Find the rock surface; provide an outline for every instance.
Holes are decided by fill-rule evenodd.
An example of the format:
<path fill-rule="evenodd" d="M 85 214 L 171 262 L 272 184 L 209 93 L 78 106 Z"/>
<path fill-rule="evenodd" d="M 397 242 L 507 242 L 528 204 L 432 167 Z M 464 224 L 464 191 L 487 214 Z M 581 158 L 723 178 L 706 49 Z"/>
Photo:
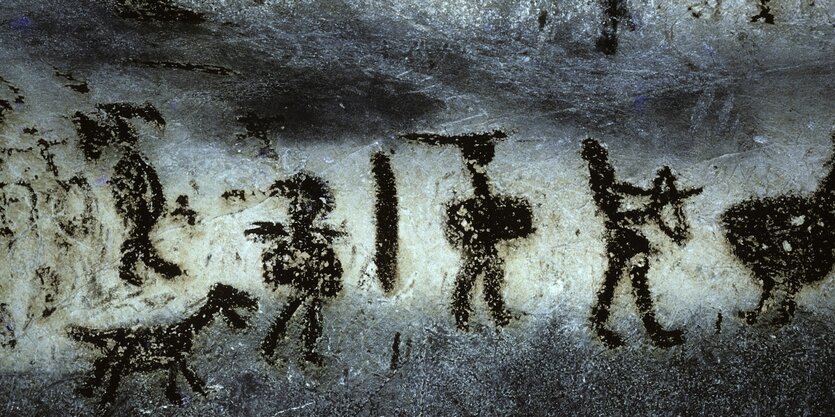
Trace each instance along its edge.
<path fill-rule="evenodd" d="M 45 0 L 4 0 L 0 6 L 0 319 L 0 414 L 10 415 L 830 415 L 835 409 L 834 319 L 835 178 L 832 172 L 835 121 L 835 8 L 831 1 L 497 1 Z"/>

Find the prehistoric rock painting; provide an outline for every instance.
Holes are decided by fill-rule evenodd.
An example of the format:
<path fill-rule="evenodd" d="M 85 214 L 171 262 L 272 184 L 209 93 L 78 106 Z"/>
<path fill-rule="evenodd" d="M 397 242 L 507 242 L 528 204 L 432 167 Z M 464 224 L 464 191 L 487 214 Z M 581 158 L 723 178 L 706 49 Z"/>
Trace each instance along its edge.
<path fill-rule="evenodd" d="M 36 223 L 37 215 L 38 196 L 28 181 L 20 180 L 13 183 L 6 183 L 0 182 L 0 238 L 6 239 L 6 250 L 11 249 L 17 238 L 18 233 L 31 227 Z M 23 219 L 19 214 L 24 214 Z"/>
<path fill-rule="evenodd" d="M 617 52 L 618 44 L 618 33 L 619 27 L 622 23 L 627 25 L 630 30 L 634 30 L 634 26 L 630 19 L 625 0 L 600 0 L 604 15 L 601 29 L 601 33 L 597 40 L 596 44 L 597 50 L 607 55 L 612 55 Z"/>
<path fill-rule="evenodd" d="M 179 266 L 160 257 L 150 240 L 150 234 L 165 210 L 165 202 L 162 185 L 155 170 L 143 157 L 135 147 L 138 137 L 136 130 L 130 123 L 131 119 L 139 118 L 160 128 L 164 127 L 165 122 L 158 110 L 149 103 L 138 105 L 127 103 L 111 103 L 97 106 L 98 114 L 85 114 L 77 111 L 72 119 L 80 139 L 79 146 L 88 160 L 93 161 L 99 159 L 104 149 L 109 146 L 117 146 L 121 148 L 121 158 L 114 167 L 114 172 L 110 181 L 117 212 L 121 216 L 129 236 L 121 246 L 121 261 L 119 271 L 120 278 L 131 284 L 139 286 L 144 281 L 135 269 L 140 261 L 168 280 L 183 273 Z"/>
<path fill-rule="evenodd" d="M 399 240 L 398 225 L 399 218 L 398 211 L 398 202 L 396 182 L 390 158 L 386 153 L 378 152 L 372 156 L 372 172 L 374 176 L 376 192 L 375 215 L 375 247 L 374 262 L 377 268 L 377 276 L 385 293 L 392 293 L 398 273 L 397 266 Z"/>
<path fill-rule="evenodd" d="M 17 343 L 14 320 L 10 311 L 7 303 L 0 303 L 0 347 L 13 349 Z"/>
<path fill-rule="evenodd" d="M 463 265 L 457 274 L 452 305 L 452 310 L 458 329 L 465 330 L 469 329 L 469 318 L 472 311 L 471 298 L 476 279 L 481 276 L 484 283 L 484 298 L 496 325 L 501 326 L 508 324 L 511 316 L 505 305 L 501 290 L 504 279 L 504 260 L 498 254 L 498 245 L 505 241 L 526 237 L 533 233 L 531 204 L 523 198 L 496 194 L 493 189 L 486 168 L 495 155 L 495 143 L 508 137 L 504 132 L 498 130 L 486 133 L 475 133 L 451 136 L 419 133 L 403 135 L 404 139 L 431 145 L 452 145 L 458 147 L 462 154 L 465 165 L 469 173 L 474 192 L 473 196 L 464 200 L 451 202 L 446 207 L 446 238 L 463 253 Z"/>
<path fill-rule="evenodd" d="M 751 22 L 763 22 L 769 24 L 774 24 L 774 16 L 771 12 L 771 7 L 767 5 L 771 0 L 760 0 L 758 5 L 759 9 L 759 13 L 757 15 L 751 16 Z"/>
<path fill-rule="evenodd" d="M 116 0 L 116 9 L 120 17 L 135 19 L 142 21 L 147 21 L 151 20 L 160 21 L 192 23 L 199 23 L 205 20 L 202 14 L 178 6 L 174 0 Z"/>
<path fill-rule="evenodd" d="M 105 406 L 114 402 L 122 378 L 133 373 L 144 373 L 160 370 L 169 372 L 165 395 L 172 403 L 179 404 L 182 400 L 177 388 L 177 375 L 181 372 L 192 389 L 202 395 L 206 394 L 206 385 L 189 366 L 187 360 L 193 348 L 195 336 L 212 323 L 217 315 L 221 315 L 230 327 L 241 329 L 248 327 L 247 321 L 234 309 L 242 309 L 253 313 L 257 308 L 257 301 L 246 293 L 224 284 L 214 284 L 207 295 L 205 304 L 188 318 L 174 324 L 151 327 L 136 327 L 98 330 L 81 327 L 71 327 L 68 331 L 69 336 L 76 341 L 91 344 L 105 354 L 93 362 L 93 368 L 88 378 L 76 391 L 81 395 L 92 397 L 100 387 L 104 389 L 100 403 Z"/>
<path fill-rule="evenodd" d="M 669 347 L 683 343 L 683 332 L 679 330 L 666 331 L 656 320 L 651 292 L 647 282 L 647 273 L 649 269 L 649 255 L 656 250 L 642 232 L 640 228 L 652 222 L 678 245 L 683 245 L 689 237 L 689 230 L 683 210 L 684 200 L 701 193 L 702 188 L 678 190 L 675 177 L 668 166 L 659 169 L 650 190 L 617 180 L 615 171 L 608 158 L 608 151 L 595 139 L 585 139 L 582 148 L 582 157 L 587 161 L 590 175 L 589 183 L 599 214 L 605 220 L 608 263 L 603 284 L 597 295 L 597 301 L 592 310 L 591 320 L 594 330 L 603 343 L 611 348 L 622 346 L 624 342 L 620 336 L 606 327 L 615 290 L 625 271 L 629 274 L 637 308 L 642 317 L 644 326 L 653 343 L 660 347 Z M 632 208 L 624 202 L 626 198 L 643 200 L 643 207 Z"/>
<path fill-rule="evenodd" d="M 722 215 L 721 219 L 733 252 L 752 272 L 756 279 L 762 283 L 762 293 L 755 310 L 739 313 L 749 324 L 754 324 L 760 316 L 766 313 L 771 302 L 780 307 L 769 310 L 773 315 L 771 322 L 775 324 L 785 324 L 792 318 L 796 308 L 795 295 L 804 286 L 824 279 L 832 269 L 835 260 L 835 154 L 828 160 L 829 172 L 821 181 L 816 192 L 810 195 L 783 195 L 775 197 L 750 199 L 733 205 Z M 835 133 L 831 138 L 835 149 Z"/>
<path fill-rule="evenodd" d="M 189 200 L 188 196 L 184 195 L 179 195 L 176 200 L 177 208 L 170 213 L 175 217 L 182 218 L 185 222 L 191 226 L 194 226 L 196 222 L 196 217 L 197 213 L 189 207 Z"/>
<path fill-rule="evenodd" d="M 3 87 L 8 90 L 9 94 L 4 92 L 0 93 L 0 124 L 4 124 L 7 113 L 13 110 L 13 104 L 24 104 L 24 96 L 20 94 L 20 89 L 7 81 L 0 76 L 0 90 L 1 92 Z"/>
<path fill-rule="evenodd" d="M 333 249 L 334 238 L 343 236 L 342 232 L 330 228 L 323 223 L 334 207 L 334 197 L 329 185 L 322 179 L 301 171 L 288 179 L 275 182 L 270 189 L 270 196 L 281 196 L 290 199 L 289 214 L 291 221 L 288 227 L 274 222 L 256 222 L 254 228 L 246 230 L 244 234 L 267 244 L 262 256 L 264 282 L 277 289 L 281 285 L 289 285 L 293 290 L 293 294 L 272 324 L 262 344 L 262 353 L 268 360 L 272 360 L 278 341 L 284 338 L 290 320 L 301 306 L 306 306 L 302 319 L 303 329 L 300 338 L 302 345 L 302 359 L 321 366 L 323 359 L 316 351 L 317 343 L 322 334 L 322 306 L 326 298 L 334 298 L 342 289 L 342 266 Z"/>

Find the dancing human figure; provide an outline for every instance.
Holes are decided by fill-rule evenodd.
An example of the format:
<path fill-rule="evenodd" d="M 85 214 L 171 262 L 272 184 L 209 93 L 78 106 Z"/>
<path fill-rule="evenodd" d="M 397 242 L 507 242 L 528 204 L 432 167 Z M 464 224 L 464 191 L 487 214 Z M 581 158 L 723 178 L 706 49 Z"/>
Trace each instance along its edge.
<path fill-rule="evenodd" d="M 288 285 L 294 290 L 292 295 L 272 324 L 262 344 L 262 354 L 272 362 L 278 341 L 284 338 L 290 320 L 303 305 L 305 310 L 302 317 L 303 330 L 300 336 L 302 359 L 321 366 L 323 359 L 316 351 L 317 343 L 323 332 L 322 306 L 326 299 L 333 298 L 341 291 L 343 268 L 333 249 L 334 238 L 342 236 L 342 232 L 330 228 L 322 223 L 334 207 L 334 198 L 331 189 L 323 179 L 307 173 L 301 172 L 285 180 L 275 182 L 270 188 L 270 196 L 281 196 L 290 199 L 289 214 L 291 220 L 288 228 L 279 223 L 256 222 L 252 228 L 245 231 L 245 235 L 250 236 L 268 245 L 262 254 L 263 280 L 275 289 L 282 285 Z"/>
<path fill-rule="evenodd" d="M 433 134 L 411 134 L 401 136 L 405 139 L 432 145 L 452 145 L 458 147 L 462 154 L 475 194 L 466 199 L 449 203 L 446 208 L 446 238 L 463 253 L 463 265 L 457 274 L 453 295 L 452 310 L 458 329 L 465 330 L 469 329 L 469 318 L 472 311 L 471 300 L 476 279 L 481 276 L 484 283 L 484 299 L 496 325 L 501 327 L 508 324 L 511 317 L 500 291 L 505 277 L 504 260 L 498 253 L 498 245 L 505 241 L 529 236 L 534 230 L 532 223 L 532 210 L 529 202 L 523 198 L 494 193 L 486 168 L 495 155 L 495 142 L 507 138 L 506 132 L 498 131 L 449 136 Z"/>
<path fill-rule="evenodd" d="M 652 189 L 645 189 L 616 179 L 614 168 L 609 161 L 607 150 L 595 139 L 585 139 L 582 148 L 582 157 L 587 161 L 590 175 L 589 183 L 598 212 L 605 220 L 608 261 L 603 284 L 597 294 L 597 301 L 592 310 L 591 319 L 595 333 L 607 347 L 614 348 L 624 345 L 621 336 L 606 328 L 615 289 L 626 271 L 629 275 L 636 304 L 645 328 L 654 344 L 660 347 L 669 347 L 683 343 L 684 339 L 682 330 L 666 330 L 657 322 L 650 289 L 647 282 L 647 273 L 649 269 L 649 255 L 656 251 L 642 232 L 641 227 L 653 222 L 678 245 L 683 245 L 690 236 L 682 206 L 685 199 L 701 193 L 702 188 L 678 190 L 670 167 L 659 168 Z M 642 199 L 643 206 L 635 209 L 625 207 L 624 198 Z M 670 226 L 662 215 L 664 207 L 669 207 L 668 217 L 672 217 L 674 224 Z"/>
<path fill-rule="evenodd" d="M 97 106 L 98 114 L 85 114 L 77 111 L 72 119 L 80 138 L 79 145 L 87 159 L 93 161 L 98 160 L 106 147 L 119 145 L 121 149 L 121 157 L 114 167 L 110 182 L 117 212 L 121 216 L 129 237 L 121 245 L 121 258 L 119 270 L 120 278 L 131 284 L 139 286 L 144 281 L 135 269 L 140 261 L 165 278 L 170 279 L 183 274 L 179 266 L 162 258 L 157 252 L 150 239 L 150 234 L 164 212 L 165 200 L 161 183 L 155 170 L 135 147 L 139 136 L 129 120 L 138 118 L 163 129 L 165 122 L 158 110 L 149 103 L 138 105 L 127 103 L 111 103 Z"/>

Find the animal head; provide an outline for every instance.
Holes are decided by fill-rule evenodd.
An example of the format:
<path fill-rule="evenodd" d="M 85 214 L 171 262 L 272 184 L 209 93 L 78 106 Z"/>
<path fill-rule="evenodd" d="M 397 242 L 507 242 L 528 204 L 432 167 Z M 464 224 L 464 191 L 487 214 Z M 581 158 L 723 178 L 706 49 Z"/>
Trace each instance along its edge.
<path fill-rule="evenodd" d="M 237 313 L 236 309 L 243 309 L 249 312 L 252 312 L 257 309 L 257 301 L 250 295 L 229 285 L 217 283 L 212 286 L 207 296 L 207 301 L 206 306 L 223 315 L 224 320 L 232 327 L 240 329 L 247 327 L 247 320 Z"/>

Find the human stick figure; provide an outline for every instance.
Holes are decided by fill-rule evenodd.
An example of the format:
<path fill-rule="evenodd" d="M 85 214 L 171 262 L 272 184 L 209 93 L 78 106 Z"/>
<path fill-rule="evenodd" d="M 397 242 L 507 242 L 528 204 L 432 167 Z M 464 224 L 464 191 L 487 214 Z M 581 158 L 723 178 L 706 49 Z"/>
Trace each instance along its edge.
<path fill-rule="evenodd" d="M 618 181 L 615 175 L 615 171 L 608 158 L 608 152 L 598 141 L 589 138 L 583 141 L 581 156 L 587 161 L 590 175 L 589 183 L 599 214 L 605 220 L 608 263 L 603 284 L 597 294 L 597 301 L 592 310 L 591 319 L 594 330 L 603 343 L 610 348 L 615 348 L 623 345 L 623 339 L 617 334 L 606 327 L 615 290 L 625 271 L 629 274 L 636 303 L 644 325 L 653 343 L 660 347 L 670 347 L 684 342 L 682 330 L 666 330 L 657 322 L 650 289 L 647 282 L 647 273 L 649 269 L 649 254 L 655 250 L 642 232 L 640 227 L 653 222 L 678 245 L 683 245 L 690 236 L 682 206 L 685 199 L 700 194 L 702 188 L 678 190 L 671 169 L 665 166 L 658 171 L 652 189 L 645 189 L 629 183 Z M 644 206 L 636 209 L 626 208 L 623 200 L 628 197 L 645 199 Z M 668 225 L 662 214 L 665 207 L 671 207 L 673 225 Z"/>
<path fill-rule="evenodd" d="M 323 330 L 322 306 L 325 300 L 336 297 L 342 289 L 342 266 L 333 249 L 334 238 L 343 236 L 342 232 L 330 228 L 323 223 L 334 207 L 334 196 L 329 186 L 324 180 L 309 173 L 301 172 L 285 180 L 275 182 L 270 189 L 270 196 L 282 196 L 290 200 L 289 212 L 290 224 L 286 227 L 280 223 L 266 222 L 256 222 L 253 228 L 246 230 L 244 234 L 268 245 L 262 254 L 263 280 L 275 289 L 282 285 L 289 285 L 294 293 L 273 322 L 262 344 L 262 354 L 271 361 L 278 342 L 285 336 L 288 324 L 300 307 L 304 306 L 305 310 L 302 318 L 303 328 L 300 338 L 303 346 L 301 354 L 305 361 L 319 365 L 323 364 L 323 358 L 315 351 Z"/>
<path fill-rule="evenodd" d="M 505 276 L 504 260 L 498 253 L 497 245 L 509 240 L 526 237 L 533 233 L 531 204 L 524 198 L 498 194 L 493 191 L 487 169 L 495 154 L 495 143 L 506 138 L 507 134 L 500 130 L 484 133 L 472 133 L 452 136 L 424 133 L 401 135 L 403 139 L 431 145 L 450 145 L 459 147 L 474 190 L 473 196 L 463 200 L 448 203 L 446 207 L 446 236 L 449 242 L 461 251 L 463 258 L 463 265 L 457 274 L 453 294 L 452 311 L 458 328 L 466 331 L 469 327 L 469 318 L 472 311 L 471 298 L 476 279 L 481 275 L 484 283 L 484 299 L 496 325 L 501 327 L 509 323 L 511 314 L 506 307 L 501 291 Z"/>
<path fill-rule="evenodd" d="M 138 287 L 143 281 L 136 269 L 140 261 L 166 279 L 171 279 L 184 273 L 179 266 L 162 258 L 150 240 L 150 234 L 164 212 L 165 200 L 161 183 L 155 170 L 135 147 L 139 136 L 129 120 L 138 118 L 163 129 L 166 124 L 158 110 L 148 102 L 141 105 L 126 103 L 97 104 L 97 114 L 75 113 L 72 119 L 80 138 L 79 145 L 88 161 L 99 160 L 105 147 L 120 146 L 121 157 L 114 167 L 114 173 L 110 181 L 116 208 L 127 230 L 128 237 L 121 245 L 120 278 Z"/>

